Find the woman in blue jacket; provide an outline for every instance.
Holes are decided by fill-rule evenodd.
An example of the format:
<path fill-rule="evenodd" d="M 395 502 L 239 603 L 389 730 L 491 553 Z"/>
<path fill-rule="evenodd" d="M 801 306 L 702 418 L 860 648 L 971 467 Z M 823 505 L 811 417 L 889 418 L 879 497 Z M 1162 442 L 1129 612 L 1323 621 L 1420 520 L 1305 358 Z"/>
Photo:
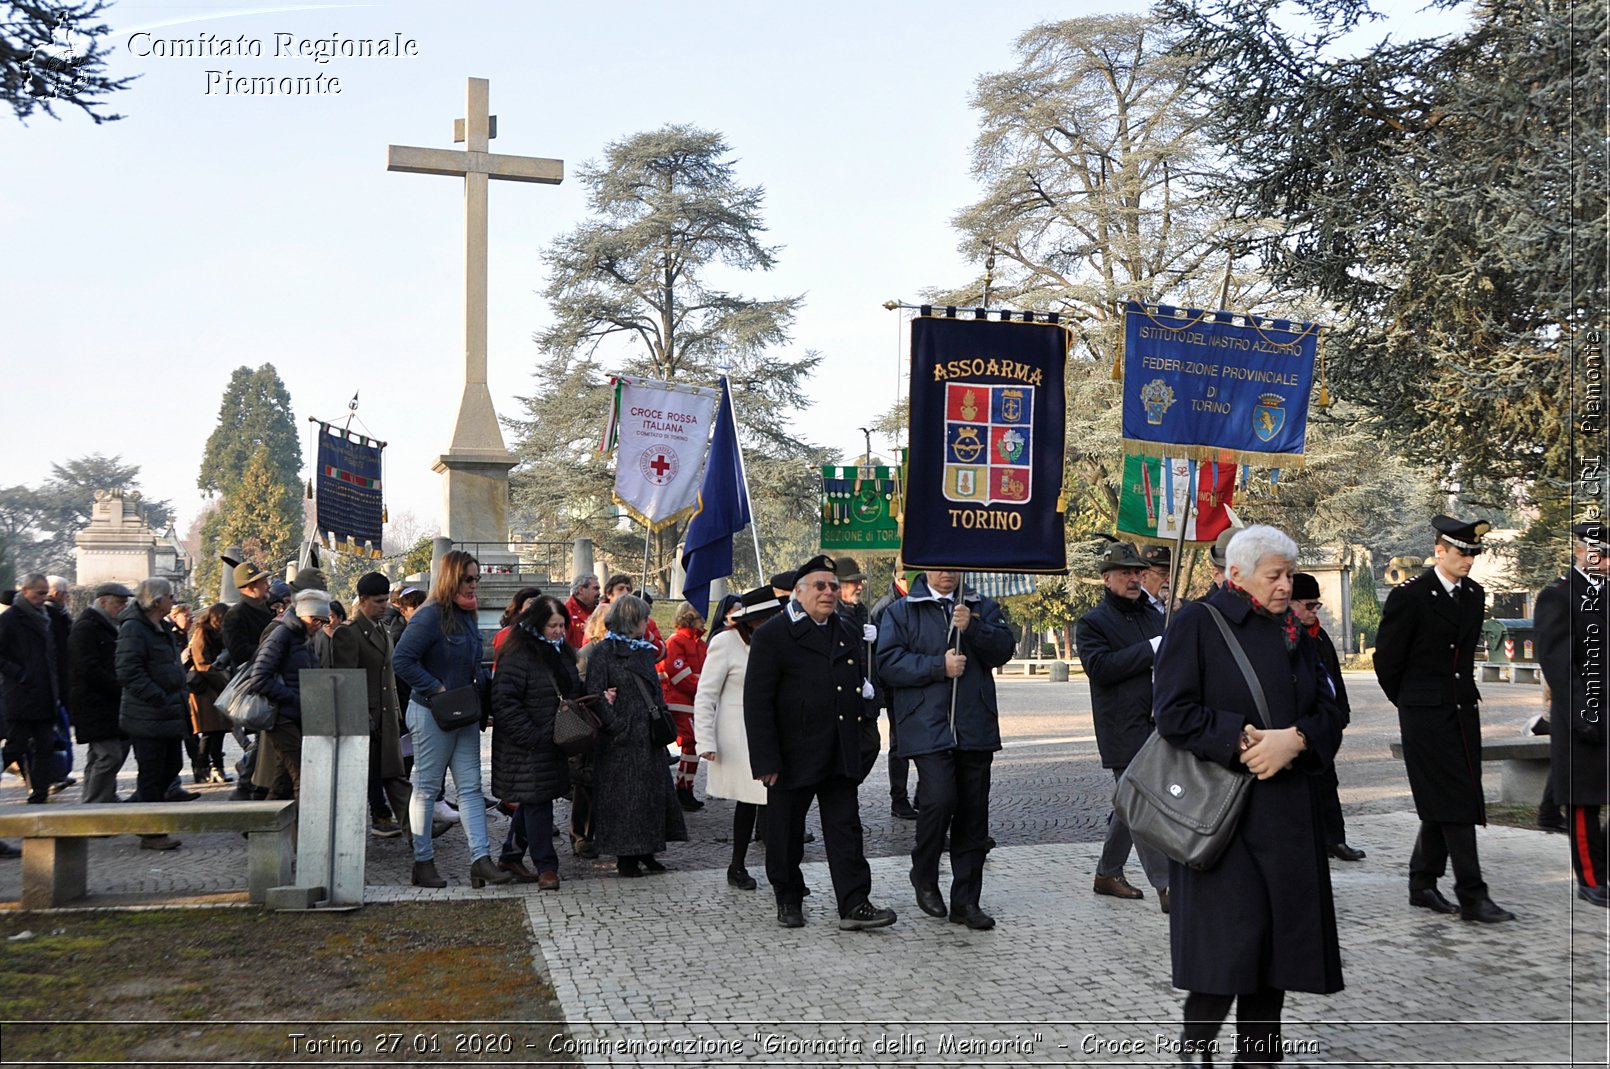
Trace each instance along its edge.
<path fill-rule="evenodd" d="M 482 687 L 482 640 L 477 620 L 479 571 L 478 560 L 466 552 L 454 549 L 444 555 L 427 602 L 413 615 L 394 655 L 395 673 L 412 690 L 405 718 L 414 750 L 410 820 L 414 841 L 413 885 L 429 887 L 446 887 L 434 864 L 431 822 L 433 802 L 441 793 L 447 771 L 451 770 L 460 804 L 460 818 L 469 844 L 471 861 L 469 880 L 473 887 L 510 882 L 512 876 L 498 869 L 492 860 L 482 799 L 480 734 L 466 727 L 444 731 L 431 714 L 430 703 L 441 693 L 470 685 Z"/>

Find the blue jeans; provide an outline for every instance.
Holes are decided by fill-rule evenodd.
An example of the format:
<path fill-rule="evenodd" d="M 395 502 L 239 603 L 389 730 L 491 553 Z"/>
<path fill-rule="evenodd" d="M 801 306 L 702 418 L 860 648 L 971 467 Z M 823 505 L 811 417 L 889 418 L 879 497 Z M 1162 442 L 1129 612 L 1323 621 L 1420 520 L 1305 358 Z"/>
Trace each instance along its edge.
<path fill-rule="evenodd" d="M 413 789 L 409 809 L 416 861 L 433 860 L 431 828 L 434 803 L 441 793 L 447 771 L 451 770 L 460 804 L 459 817 L 468 842 L 471 862 L 490 855 L 490 851 L 481 782 L 480 731 L 467 727 L 452 731 L 442 731 L 428 709 L 411 700 L 406 713 L 406 722 L 413 741 L 414 763 L 411 779 Z"/>

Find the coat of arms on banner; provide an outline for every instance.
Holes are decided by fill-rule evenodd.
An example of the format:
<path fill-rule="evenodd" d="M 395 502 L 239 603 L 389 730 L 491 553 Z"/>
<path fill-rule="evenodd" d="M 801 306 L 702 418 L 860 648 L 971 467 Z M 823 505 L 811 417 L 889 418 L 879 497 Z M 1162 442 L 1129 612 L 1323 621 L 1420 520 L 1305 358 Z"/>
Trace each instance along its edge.
<path fill-rule="evenodd" d="M 946 384 L 946 423 L 943 490 L 946 500 L 977 504 L 1005 503 L 1022 504 L 1030 501 L 1033 465 L 1030 444 L 1034 386 L 990 385 L 952 382 Z"/>

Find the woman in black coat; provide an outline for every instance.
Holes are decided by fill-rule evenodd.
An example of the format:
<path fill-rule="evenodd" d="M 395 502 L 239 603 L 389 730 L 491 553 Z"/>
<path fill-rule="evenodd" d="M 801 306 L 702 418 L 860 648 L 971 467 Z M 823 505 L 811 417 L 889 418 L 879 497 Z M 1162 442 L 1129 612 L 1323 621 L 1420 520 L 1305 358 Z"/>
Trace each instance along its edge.
<path fill-rule="evenodd" d="M 607 635 L 592 651 L 587 662 L 587 693 L 607 695 L 613 689 L 615 699 L 601 703 L 600 715 L 605 725 L 596 749 L 593 797 L 593 830 L 598 853 L 616 855 L 619 875 L 631 878 L 666 868 L 653 855 L 663 850 L 667 841 L 687 841 L 683 812 L 676 796 L 664 745 L 655 745 L 650 738 L 650 720 L 664 704 L 655 666 L 660 654 L 655 644 L 643 638 L 648 620 L 648 607 L 641 599 L 626 593 L 611 602 L 605 620 Z"/>
<path fill-rule="evenodd" d="M 1249 526 L 1230 543 L 1226 585 L 1200 602 L 1184 604 L 1166 633 L 1155 664 L 1154 711 L 1159 735 L 1197 756 L 1256 776 L 1235 835 L 1222 858 L 1206 871 L 1170 862 L 1173 985 L 1186 990 L 1184 1052 L 1208 1057 L 1232 1002 L 1237 1002 L 1238 1063 L 1258 1065 L 1280 1061 L 1281 1013 L 1286 990 L 1332 994 L 1343 986 L 1328 867 L 1316 810 L 1314 782 L 1333 758 L 1340 741 L 1339 716 L 1319 668 L 1315 646 L 1288 608 L 1298 546 L 1273 527 Z M 1217 609 L 1245 652 L 1267 701 L 1270 724 L 1261 729 L 1251 689 L 1207 608 Z"/>
<path fill-rule="evenodd" d="M 133 600 L 121 614 L 115 659 L 118 681 L 122 688 L 119 725 L 131 738 L 137 766 L 137 789 L 133 800 L 140 802 L 162 802 L 168 799 L 168 789 L 178 775 L 183 761 L 182 740 L 190 728 L 185 672 L 174 635 L 162 622 L 173 606 L 172 586 L 167 579 L 151 578 L 139 583 Z M 168 836 L 142 836 L 142 849 L 172 849 L 181 844 Z"/>
<path fill-rule="evenodd" d="M 554 743 L 554 722 L 561 698 L 575 698 L 583 691 L 574 652 L 564 640 L 570 619 L 563 605 L 551 596 L 536 598 L 514 621 L 500 649 L 492 686 L 493 730 L 491 768 L 492 792 L 500 801 L 519 804 L 515 818 L 524 822 L 525 838 L 541 890 L 559 888 L 558 856 L 553 845 L 553 801 L 569 789 L 568 758 Z M 523 880 L 530 876 L 518 857 L 504 856 L 498 866 Z"/>

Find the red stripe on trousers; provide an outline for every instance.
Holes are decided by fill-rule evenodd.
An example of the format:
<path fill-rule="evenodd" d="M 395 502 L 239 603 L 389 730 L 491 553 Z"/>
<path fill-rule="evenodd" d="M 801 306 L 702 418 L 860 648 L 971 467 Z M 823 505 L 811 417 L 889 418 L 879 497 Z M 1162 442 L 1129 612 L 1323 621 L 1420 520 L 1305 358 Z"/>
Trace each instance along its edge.
<path fill-rule="evenodd" d="M 1586 807 L 1571 807 L 1575 818 L 1574 833 L 1576 837 L 1576 846 L 1582 870 L 1582 874 L 1585 885 L 1589 887 L 1600 887 L 1599 875 L 1594 871 L 1586 818 Z"/>

